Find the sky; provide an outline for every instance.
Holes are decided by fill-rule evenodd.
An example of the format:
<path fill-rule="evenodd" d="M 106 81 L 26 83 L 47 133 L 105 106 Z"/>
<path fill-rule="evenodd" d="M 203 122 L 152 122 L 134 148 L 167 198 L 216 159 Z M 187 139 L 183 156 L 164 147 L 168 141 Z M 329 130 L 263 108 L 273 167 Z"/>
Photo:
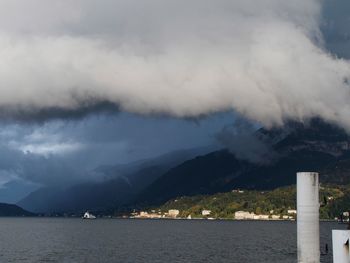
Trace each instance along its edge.
<path fill-rule="evenodd" d="M 101 113 L 91 114 L 78 119 L 56 119 L 38 123 L 7 122 L 0 125 L 0 201 L 14 202 L 40 187 L 47 186 L 62 187 L 89 180 L 99 180 L 100 175 L 93 171 L 101 165 L 117 165 L 154 157 L 177 150 L 197 148 L 209 146 L 222 146 L 214 136 L 226 125 L 232 123 L 235 119 L 232 113 L 223 113 L 199 119 L 184 119 L 155 116 L 144 116 L 123 112 L 105 114 Z"/>
<path fill-rule="evenodd" d="M 350 131 L 350 26 L 350 2 L 346 0 L 299 0 L 291 1 L 269 0 L 177 0 L 63 0 L 1 0 L 0 6 L 0 202 L 15 202 L 40 186 L 70 185 L 85 180 L 94 180 L 97 175 L 92 171 L 98 166 L 126 163 L 163 154 L 171 151 L 213 145 L 225 146 L 233 143 L 219 136 L 228 127 L 233 127 L 237 118 L 242 118 L 258 126 L 280 126 L 290 119 L 302 121 L 319 116 Z"/>

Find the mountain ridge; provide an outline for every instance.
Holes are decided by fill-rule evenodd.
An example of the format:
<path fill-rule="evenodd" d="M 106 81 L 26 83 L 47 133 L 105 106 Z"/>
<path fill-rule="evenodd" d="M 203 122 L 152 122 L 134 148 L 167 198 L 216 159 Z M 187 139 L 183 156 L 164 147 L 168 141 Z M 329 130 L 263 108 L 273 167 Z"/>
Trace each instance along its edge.
<path fill-rule="evenodd" d="M 176 166 L 186 160 L 205 152 L 211 151 L 214 147 L 209 146 L 191 149 L 179 150 L 171 152 L 152 158 L 136 161 L 129 164 L 102 166 L 95 169 L 95 172 L 100 174 L 103 180 L 99 181 L 82 183 L 65 188 L 45 187 L 39 189 L 31 193 L 16 204 L 20 205 L 30 211 L 38 213 L 61 213 L 65 212 L 74 213 L 81 213 L 87 210 L 99 211 L 108 210 L 112 210 L 119 206 L 123 206 L 129 204 L 135 199 L 139 192 L 146 188 L 157 178 L 163 174 L 172 167 Z"/>
<path fill-rule="evenodd" d="M 30 212 L 25 210 L 22 208 L 14 204 L 0 203 L 0 217 L 27 217 L 36 216 L 36 214 Z"/>
<path fill-rule="evenodd" d="M 278 157 L 270 162 L 266 163 L 254 163 L 239 159 L 232 153 L 227 150 L 217 151 L 188 161 L 172 169 L 154 182 L 138 197 L 137 202 L 145 204 L 160 204 L 178 196 L 191 196 L 201 194 L 212 194 L 216 192 L 226 192 L 236 188 L 262 190 L 269 190 L 279 187 L 295 184 L 295 172 L 307 170 L 320 172 L 322 181 L 330 183 L 336 182 L 344 184 L 350 183 L 350 176 L 345 172 L 350 170 L 350 137 L 343 129 L 327 123 L 319 119 L 315 119 L 306 124 L 296 123 L 290 123 L 284 128 L 277 128 L 269 130 L 264 128 L 259 129 L 255 134 L 260 140 L 269 145 Z M 339 162 L 343 164 L 344 171 L 334 179 L 333 172 Z"/>
<path fill-rule="evenodd" d="M 18 204 L 31 211 L 40 212 L 74 212 L 86 210 L 107 210 L 112 211 L 121 207 L 142 207 L 152 205 L 159 205 L 173 198 L 181 196 L 189 196 L 222 192 L 227 192 L 238 188 L 252 190 L 271 190 L 276 188 L 295 184 L 295 174 L 299 171 L 313 171 L 320 172 L 320 182 L 340 184 L 350 184 L 350 136 L 342 129 L 319 119 L 315 119 L 305 124 L 292 122 L 282 127 L 270 129 L 262 128 L 256 131 L 253 135 L 268 146 L 274 154 L 274 158 L 265 162 L 254 162 L 239 158 L 231 151 L 224 149 L 207 152 L 185 154 L 180 157 L 171 159 L 171 153 L 165 162 L 162 158 L 149 160 L 137 162 L 130 164 L 131 169 L 129 174 L 119 172 L 127 166 L 113 168 L 107 167 L 102 167 L 97 171 L 105 173 L 107 181 L 82 184 L 59 190 L 43 189 L 32 194 L 18 203 Z M 46 191 L 42 196 L 39 191 Z"/>

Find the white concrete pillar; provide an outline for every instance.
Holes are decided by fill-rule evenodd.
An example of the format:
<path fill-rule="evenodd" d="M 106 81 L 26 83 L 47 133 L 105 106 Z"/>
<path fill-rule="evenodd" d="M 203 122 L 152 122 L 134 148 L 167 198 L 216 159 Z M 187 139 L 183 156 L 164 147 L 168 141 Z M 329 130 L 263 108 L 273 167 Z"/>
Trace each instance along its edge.
<path fill-rule="evenodd" d="M 333 256 L 333 262 L 336 263 L 350 263 L 349 243 L 350 237 L 350 230 L 332 230 L 332 236 Z"/>
<path fill-rule="evenodd" d="M 298 259 L 298 263 L 320 263 L 320 245 L 319 222 L 319 178 L 318 173 L 310 172 L 299 172 L 297 175 L 297 239 Z"/>

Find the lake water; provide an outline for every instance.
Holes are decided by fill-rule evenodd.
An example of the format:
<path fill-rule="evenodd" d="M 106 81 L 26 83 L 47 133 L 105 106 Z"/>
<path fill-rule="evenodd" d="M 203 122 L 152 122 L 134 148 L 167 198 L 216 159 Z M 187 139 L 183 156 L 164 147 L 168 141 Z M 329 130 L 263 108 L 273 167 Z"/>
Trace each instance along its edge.
<path fill-rule="evenodd" d="M 126 263 L 149 263 L 160 262 L 164 263 L 181 262 L 199 263 L 208 262 L 223 263 L 266 262 L 270 263 L 277 262 L 290 263 L 296 263 L 296 222 L 253 222 L 231 221 L 179 220 L 141 220 L 105 219 L 89 220 L 56 218 L 0 218 L 0 262 L 28 262 L 107 263 L 121 262 Z M 322 262 L 332 262 L 331 247 L 331 229 L 344 229 L 346 226 L 328 222 L 321 222 L 321 248 L 325 248 L 325 243 L 329 243 L 329 256 L 322 256 Z"/>

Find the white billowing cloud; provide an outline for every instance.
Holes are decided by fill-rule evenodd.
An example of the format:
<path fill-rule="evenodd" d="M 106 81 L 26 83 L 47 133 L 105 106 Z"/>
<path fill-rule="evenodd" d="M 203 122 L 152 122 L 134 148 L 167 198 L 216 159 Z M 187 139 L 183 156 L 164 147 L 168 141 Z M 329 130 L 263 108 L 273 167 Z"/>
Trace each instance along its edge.
<path fill-rule="evenodd" d="M 144 114 L 163 113 L 181 117 L 195 116 L 232 109 L 249 118 L 267 125 L 281 124 L 286 119 L 301 120 L 316 116 L 320 116 L 350 129 L 350 85 L 350 62 L 332 56 L 324 48 L 319 26 L 321 18 L 321 0 L 299 0 L 291 1 L 269 0 L 167 1 L 153 0 L 149 1 L 123 0 L 54 1 L 34 0 L 25 1 L 29 8 L 23 13 L 23 0 L 5 0 L 0 3 L 0 66 L 0 107 L 10 114 L 19 109 L 41 110 L 50 108 L 79 109 L 82 102 L 101 101 L 110 101 L 120 106 L 122 110 Z M 11 17 L 24 16 L 24 19 L 11 23 Z"/>
<path fill-rule="evenodd" d="M 22 129 L 22 133 L 25 131 L 28 134 L 22 134 L 18 134 L 18 127 L 15 129 L 4 129 L 4 132 L 0 133 L 0 138 L 5 141 L 6 136 L 7 140 L 6 146 L 14 150 L 20 151 L 25 154 L 33 154 L 40 155 L 44 157 L 48 158 L 53 155 L 62 155 L 71 154 L 79 151 L 83 149 L 84 145 L 81 143 L 64 137 L 63 135 L 56 132 L 48 133 L 46 124 L 39 129 L 30 129 L 27 131 L 24 129 Z M 54 129 L 59 129 L 61 125 L 52 125 Z"/>

